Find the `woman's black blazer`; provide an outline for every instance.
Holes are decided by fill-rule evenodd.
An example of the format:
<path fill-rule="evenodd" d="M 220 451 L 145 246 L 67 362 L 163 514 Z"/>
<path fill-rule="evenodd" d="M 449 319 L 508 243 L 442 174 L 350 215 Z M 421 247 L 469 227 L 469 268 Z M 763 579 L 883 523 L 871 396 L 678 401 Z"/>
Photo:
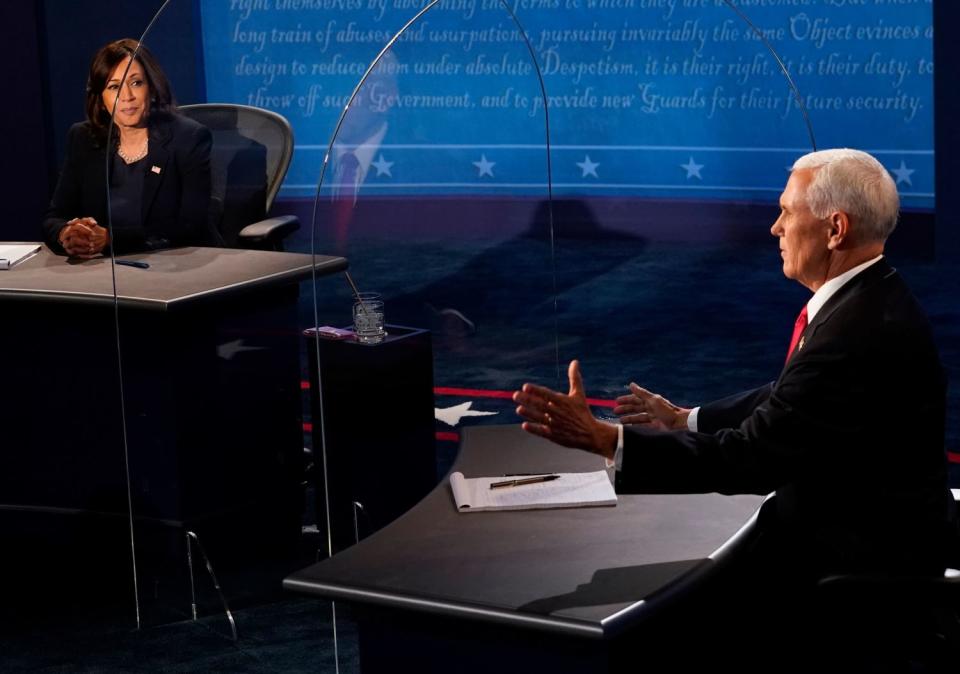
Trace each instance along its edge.
<path fill-rule="evenodd" d="M 211 133 L 206 127 L 176 114 L 155 114 L 149 122 L 149 149 L 144 166 L 141 214 L 141 226 L 137 228 L 113 228 L 111 246 L 115 253 L 133 252 L 150 248 L 189 245 L 217 245 L 219 238 L 210 223 L 209 212 L 211 180 L 210 165 Z M 72 126 L 69 132 L 65 163 L 43 223 L 43 233 L 46 243 L 56 252 L 63 252 L 57 237 L 68 220 L 78 217 L 93 217 L 102 226 L 107 227 L 106 151 L 103 143 L 96 139 L 87 121 Z M 112 162 L 116 160 L 116 152 L 110 152 Z"/>

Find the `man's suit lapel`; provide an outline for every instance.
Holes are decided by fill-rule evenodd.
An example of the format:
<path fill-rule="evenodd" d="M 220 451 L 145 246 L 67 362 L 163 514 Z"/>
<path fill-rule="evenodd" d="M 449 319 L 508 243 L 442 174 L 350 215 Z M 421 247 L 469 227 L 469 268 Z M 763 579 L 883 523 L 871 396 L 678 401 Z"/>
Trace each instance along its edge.
<path fill-rule="evenodd" d="M 171 132 L 167 125 L 161 123 L 150 130 L 150 145 L 149 152 L 146 158 L 146 170 L 144 176 L 143 194 L 141 214 L 141 222 L 146 223 L 154 201 L 160 186 L 165 177 L 165 173 L 169 157 L 169 152 L 167 145 L 171 137 Z"/>
<path fill-rule="evenodd" d="M 847 303 L 856 299 L 862 293 L 896 273 L 895 269 L 888 264 L 885 259 L 881 259 L 858 274 L 844 285 L 828 299 L 802 333 L 796 352 L 791 357 L 781 373 L 781 378 L 795 360 L 801 356 L 805 348 L 816 341 L 818 331 L 827 324 L 836 312 Z"/>
<path fill-rule="evenodd" d="M 895 274 L 896 270 L 887 263 L 885 259 L 881 259 L 858 274 L 830 297 L 817 313 L 813 320 L 804 332 L 807 342 L 816 339 L 816 334 L 819 329 L 826 324 L 841 307 L 878 283 Z"/>

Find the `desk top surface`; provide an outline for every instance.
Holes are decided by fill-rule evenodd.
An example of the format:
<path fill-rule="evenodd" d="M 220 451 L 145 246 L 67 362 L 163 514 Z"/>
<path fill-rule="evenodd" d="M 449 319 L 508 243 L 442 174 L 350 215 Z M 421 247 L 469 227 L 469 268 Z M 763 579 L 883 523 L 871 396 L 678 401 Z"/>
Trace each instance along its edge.
<path fill-rule="evenodd" d="M 763 499 L 757 496 L 689 495 L 620 495 L 616 507 L 458 513 L 446 479 L 421 502 L 389 526 L 329 559 L 291 575 L 283 582 L 286 589 L 333 598 L 492 621 L 596 638 L 610 637 L 651 613 L 673 593 L 696 583 L 744 539 Z M 576 450 L 563 449 L 523 432 L 518 426 L 478 426 L 465 429 L 460 452 L 454 468 L 468 477 L 530 472 L 592 471 L 604 468 L 601 458 Z"/>
<path fill-rule="evenodd" d="M 317 275 L 332 274 L 347 268 L 347 259 L 338 257 L 269 251 L 189 247 L 122 256 L 116 259 L 141 261 L 150 264 L 147 269 L 116 265 L 113 269 L 109 258 L 77 261 L 55 254 L 44 245 L 37 255 L 8 270 L 0 272 L 0 300 L 33 300 L 113 302 L 115 272 L 117 297 L 120 305 L 163 310 L 185 305 L 204 298 L 253 290 L 279 282 L 309 278 L 314 261 Z"/>

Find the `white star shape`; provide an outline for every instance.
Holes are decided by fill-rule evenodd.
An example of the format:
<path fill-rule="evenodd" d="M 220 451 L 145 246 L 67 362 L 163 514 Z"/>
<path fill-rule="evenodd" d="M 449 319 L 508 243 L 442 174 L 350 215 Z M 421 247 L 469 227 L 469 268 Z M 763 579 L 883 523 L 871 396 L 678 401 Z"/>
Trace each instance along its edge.
<path fill-rule="evenodd" d="M 585 155 L 585 158 L 583 162 L 576 162 L 576 164 L 582 171 L 582 177 L 592 176 L 599 178 L 596 170 L 599 165 L 599 163 L 591 161 L 588 155 Z"/>
<path fill-rule="evenodd" d="M 378 160 L 371 163 L 376 169 L 376 176 L 378 177 L 384 175 L 392 178 L 391 169 L 395 162 L 389 162 L 385 160 L 382 154 L 380 154 Z"/>
<path fill-rule="evenodd" d="M 472 400 L 458 405 L 447 408 L 435 408 L 435 418 L 452 427 L 457 426 L 463 417 L 476 416 L 486 416 L 498 414 L 495 412 L 487 412 L 471 410 Z"/>
<path fill-rule="evenodd" d="M 891 171 L 896 177 L 896 184 L 898 185 L 902 182 L 907 184 L 908 186 L 912 186 L 911 176 L 915 171 L 915 169 L 908 169 L 902 159 L 899 168 L 893 169 Z"/>
<path fill-rule="evenodd" d="M 692 157 L 690 157 L 687 164 L 682 164 L 679 166 L 687 171 L 686 179 L 690 179 L 692 177 L 702 180 L 702 177 L 699 170 L 705 166 L 702 164 L 697 164 Z"/>
<path fill-rule="evenodd" d="M 267 347 L 251 347 L 243 345 L 244 339 L 224 343 L 217 346 L 217 353 L 220 358 L 228 361 L 233 359 L 233 357 L 242 352 L 263 350 Z"/>
<path fill-rule="evenodd" d="M 482 153 L 480 161 L 471 163 L 478 168 L 478 178 L 488 175 L 494 177 L 492 169 L 495 165 L 495 162 L 491 162 L 487 160 L 484 154 Z"/>

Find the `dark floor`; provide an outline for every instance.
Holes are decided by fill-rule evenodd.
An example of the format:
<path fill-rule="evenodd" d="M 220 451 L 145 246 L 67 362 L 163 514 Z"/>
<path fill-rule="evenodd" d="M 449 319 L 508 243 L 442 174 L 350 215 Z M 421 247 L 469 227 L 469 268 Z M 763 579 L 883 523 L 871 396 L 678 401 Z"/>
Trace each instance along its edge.
<path fill-rule="evenodd" d="M 360 288 L 384 293 L 388 322 L 429 327 L 434 333 L 435 386 L 479 390 L 482 394 L 457 393 L 437 395 L 437 408 L 471 402 L 471 410 L 494 414 L 465 418 L 463 423 L 513 423 L 512 404 L 498 395 L 528 380 L 563 386 L 566 361 L 580 358 L 590 396 L 610 400 L 632 380 L 681 404 L 691 404 L 771 380 L 779 372 L 795 313 L 808 296 L 803 289 L 781 277 L 775 243 L 689 245 L 648 242 L 638 237 L 623 236 L 600 240 L 566 240 L 552 247 L 532 236 L 493 241 L 436 242 L 402 246 L 395 241 L 355 241 L 346 253 Z M 222 587 L 235 612 L 240 639 L 233 643 L 209 579 L 200 571 L 201 620 L 189 621 L 189 602 L 183 572 L 170 572 L 163 582 L 142 578 L 144 628 L 137 631 L 129 593 L 128 566 L 94 582 L 66 558 L 33 577 L 39 583 L 52 579 L 46 591 L 19 586 L 5 563 L 7 595 L 0 597 L 0 671 L 63 672 L 209 672 L 358 672 L 356 633 L 342 606 L 334 627 L 331 604 L 285 594 L 279 587 L 284 574 L 313 562 L 324 542 L 308 528 L 298 548 L 279 560 L 255 554 L 244 564 L 217 567 Z M 946 449 L 960 451 L 960 269 L 917 261 L 893 259 L 930 315 L 951 383 Z M 340 277 L 321 280 L 317 287 L 319 324 L 349 324 L 350 290 Z M 438 476 L 442 476 L 454 458 L 456 443 L 447 437 L 437 443 Z M 304 324 L 313 323 L 313 294 L 307 285 L 300 308 Z M 953 486 L 960 486 L 960 465 L 952 464 Z M 437 422 L 437 431 L 456 434 L 458 428 Z M 0 550 L 9 561 L 24 550 Z M 309 251 L 309 240 L 300 240 L 293 248 Z M 85 587 L 76 597 L 65 588 Z M 96 582 L 112 589 L 99 594 Z"/>

